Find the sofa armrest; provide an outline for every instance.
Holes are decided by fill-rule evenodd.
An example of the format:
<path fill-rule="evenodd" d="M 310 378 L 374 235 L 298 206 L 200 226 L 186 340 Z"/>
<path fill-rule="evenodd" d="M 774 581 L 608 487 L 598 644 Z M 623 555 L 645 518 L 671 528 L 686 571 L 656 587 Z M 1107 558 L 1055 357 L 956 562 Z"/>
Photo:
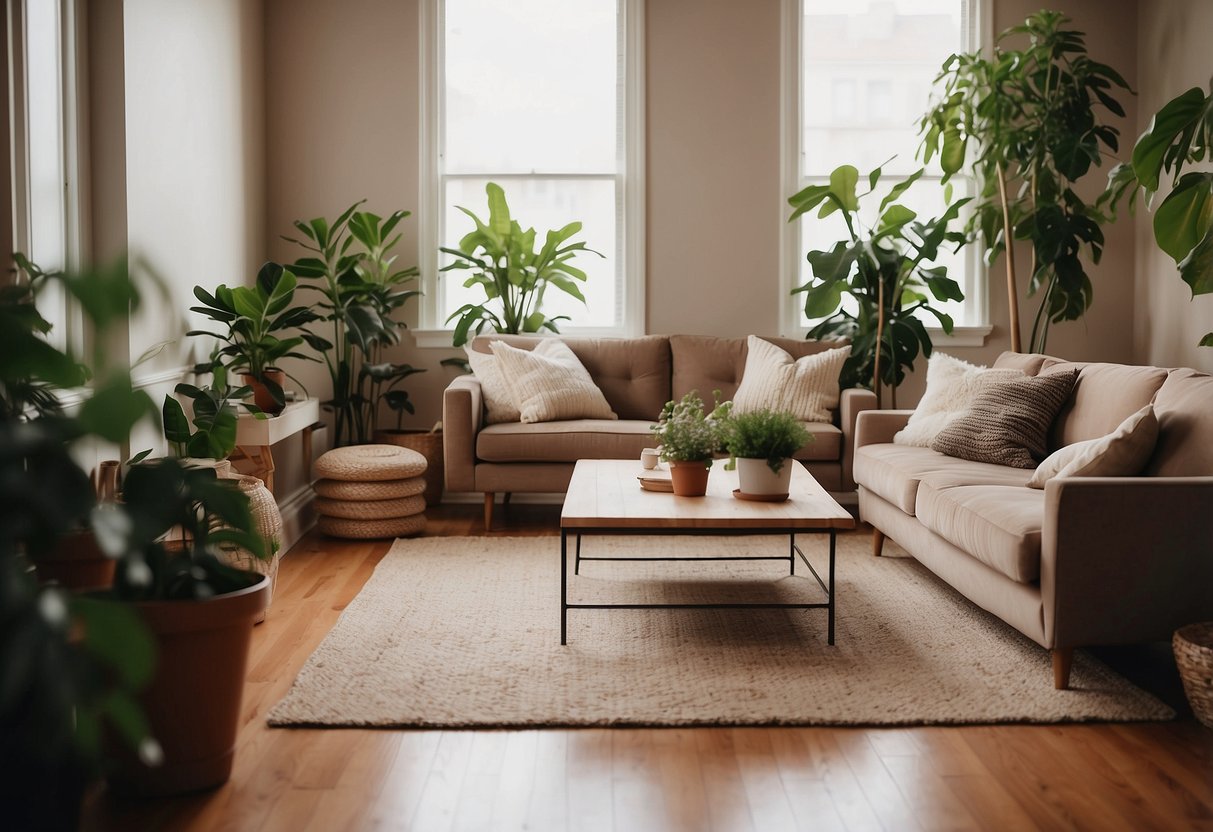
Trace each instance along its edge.
<path fill-rule="evenodd" d="M 475 491 L 475 449 L 476 437 L 482 426 L 482 393 L 480 381 L 471 375 L 464 375 L 453 380 L 443 393 L 443 451 L 446 489 L 453 492 Z"/>
<path fill-rule="evenodd" d="M 855 442 L 856 421 L 860 412 L 877 409 L 877 400 L 874 392 L 861 388 L 850 388 L 842 391 L 840 401 L 840 427 L 843 435 L 841 458 L 841 486 L 843 491 L 853 491 L 856 487 L 853 477 L 853 465 Z"/>
<path fill-rule="evenodd" d="M 893 441 L 893 436 L 906 425 L 913 410 L 866 410 L 857 414 L 854 447 L 858 448 L 865 445 L 889 443 Z"/>
<path fill-rule="evenodd" d="M 1131 478 L 1055 478 L 1047 483 L 1042 544 L 1041 585 L 1046 639 L 1054 649 L 1101 644 L 1135 643 L 1169 638 L 1175 627 L 1213 617 L 1213 477 L 1135 477 Z"/>

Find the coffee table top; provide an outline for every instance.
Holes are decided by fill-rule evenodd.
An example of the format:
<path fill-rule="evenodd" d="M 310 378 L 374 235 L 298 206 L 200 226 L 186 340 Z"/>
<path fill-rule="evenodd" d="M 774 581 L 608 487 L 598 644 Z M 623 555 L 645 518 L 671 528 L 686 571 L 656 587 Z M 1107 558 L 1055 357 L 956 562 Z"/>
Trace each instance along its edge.
<path fill-rule="evenodd" d="M 800 463 L 793 463 L 789 500 L 779 503 L 752 502 L 733 498 L 732 491 L 738 487 L 737 471 L 725 471 L 723 459 L 714 463 L 709 477 L 707 495 L 702 497 L 679 497 L 669 493 L 645 491 L 640 486 L 637 476 L 655 473 L 645 471 L 637 460 L 580 460 L 576 464 L 566 495 L 561 516 L 561 528 L 678 529 L 753 529 L 757 532 L 774 529 L 793 530 L 851 529 L 856 525 L 851 514 L 837 503 Z"/>

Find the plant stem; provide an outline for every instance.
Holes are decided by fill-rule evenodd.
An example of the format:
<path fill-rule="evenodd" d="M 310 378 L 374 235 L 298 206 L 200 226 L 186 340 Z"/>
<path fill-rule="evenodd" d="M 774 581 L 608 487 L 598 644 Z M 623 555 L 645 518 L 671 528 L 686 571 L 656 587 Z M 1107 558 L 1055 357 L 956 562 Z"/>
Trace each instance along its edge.
<path fill-rule="evenodd" d="M 1011 338 L 1011 348 L 1013 352 L 1021 352 L 1020 326 L 1016 276 L 1015 271 L 1013 230 L 1007 193 L 1006 177 L 1002 162 L 998 162 L 996 166 L 1004 229 L 1004 256 L 1006 265 L 1009 323 Z"/>

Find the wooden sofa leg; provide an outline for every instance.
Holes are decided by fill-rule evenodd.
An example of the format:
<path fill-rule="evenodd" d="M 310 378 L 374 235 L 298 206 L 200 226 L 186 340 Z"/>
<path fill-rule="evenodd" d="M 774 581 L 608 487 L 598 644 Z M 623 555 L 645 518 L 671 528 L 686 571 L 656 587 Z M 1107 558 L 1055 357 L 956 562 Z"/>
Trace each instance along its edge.
<path fill-rule="evenodd" d="M 1068 689 L 1073 657 L 1074 648 L 1060 648 L 1051 651 L 1055 689 L 1062 690 Z"/>
<path fill-rule="evenodd" d="M 511 500 L 512 492 L 505 492 L 503 496 L 503 506 L 509 505 Z"/>
<path fill-rule="evenodd" d="M 876 558 L 882 556 L 883 547 L 886 537 L 884 533 L 878 529 L 873 528 L 872 546 L 873 554 Z"/>
<path fill-rule="evenodd" d="M 484 492 L 484 527 L 485 531 L 490 531 L 492 526 L 492 520 L 495 496 L 494 492 Z"/>

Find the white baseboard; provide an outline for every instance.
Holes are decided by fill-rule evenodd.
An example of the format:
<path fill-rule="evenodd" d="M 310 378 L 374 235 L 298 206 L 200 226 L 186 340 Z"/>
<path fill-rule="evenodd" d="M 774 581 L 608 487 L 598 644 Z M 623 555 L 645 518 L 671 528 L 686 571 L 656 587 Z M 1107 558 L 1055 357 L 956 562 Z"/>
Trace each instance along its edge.
<path fill-rule="evenodd" d="M 283 522 L 281 545 L 281 551 L 285 554 L 314 526 L 316 519 L 314 508 L 314 494 L 310 484 L 300 488 L 279 504 L 279 509 Z"/>

